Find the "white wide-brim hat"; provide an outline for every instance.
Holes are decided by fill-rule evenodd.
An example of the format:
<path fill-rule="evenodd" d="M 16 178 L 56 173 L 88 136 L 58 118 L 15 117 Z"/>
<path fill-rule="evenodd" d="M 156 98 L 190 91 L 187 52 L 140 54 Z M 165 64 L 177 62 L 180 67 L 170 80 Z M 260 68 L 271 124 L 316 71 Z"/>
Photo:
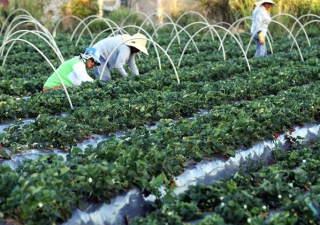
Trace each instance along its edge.
<path fill-rule="evenodd" d="M 136 48 L 140 51 L 148 55 L 148 52 L 145 46 L 146 46 L 147 41 L 145 36 L 143 34 L 137 33 L 132 36 L 127 34 L 124 34 L 122 35 L 123 39 L 124 40 L 126 45 L 131 46 Z"/>
<path fill-rule="evenodd" d="M 263 3 L 268 3 L 273 5 L 277 5 L 271 0 L 261 0 L 260 3 L 261 1 L 260 5 L 265 4 Z"/>

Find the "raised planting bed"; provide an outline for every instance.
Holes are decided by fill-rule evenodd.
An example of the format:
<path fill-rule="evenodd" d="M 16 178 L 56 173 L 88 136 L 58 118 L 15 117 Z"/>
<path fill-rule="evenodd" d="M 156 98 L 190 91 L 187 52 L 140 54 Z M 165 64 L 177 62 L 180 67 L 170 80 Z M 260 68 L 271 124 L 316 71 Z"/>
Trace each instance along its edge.
<path fill-rule="evenodd" d="M 114 73 L 113 80 L 107 83 L 96 81 L 68 91 L 74 107 L 70 107 L 66 93 L 62 90 L 42 94 L 42 84 L 52 71 L 37 52 L 25 43 L 17 42 L 13 47 L 15 54 L 9 54 L 5 65 L 0 68 L 0 120 L 8 125 L 0 133 L 1 154 L 0 217 L 3 221 L 13 220 L 25 224 L 63 224 L 73 220 L 77 214 L 81 220 L 98 209 L 110 209 L 110 203 L 123 205 L 124 196 L 140 195 L 141 204 L 147 202 L 143 209 L 144 217 L 138 218 L 123 211 L 132 224 L 184 224 L 201 219 L 198 223 L 245 224 L 292 224 L 306 221 L 310 224 L 317 224 L 318 184 L 317 166 L 319 144 L 316 139 L 300 144 L 304 137 L 295 136 L 296 129 L 319 122 L 320 97 L 319 72 L 320 38 L 310 38 L 311 46 L 307 45 L 304 37 L 298 37 L 304 61 L 296 49 L 290 53 L 287 38 L 274 35 L 273 49 L 278 50 L 266 58 L 249 58 L 250 71 L 234 40 L 228 38 L 225 43 L 226 61 L 218 49 L 220 45 L 209 38 L 197 38 L 199 54 L 190 45 L 184 53 L 182 64 L 177 69 L 180 79 L 178 84 L 172 65 L 166 57 L 161 58 L 161 69 L 154 49 L 150 47 L 150 56 L 138 58 L 137 63 L 141 71 L 141 76 L 130 75 L 126 80 Z M 278 146 L 268 147 L 268 154 L 275 154 L 266 161 L 274 164 L 266 166 L 256 156 L 253 161 L 246 152 L 258 143 L 279 140 L 279 134 L 284 146 L 290 146 L 290 151 L 283 150 Z M 90 43 L 90 36 L 83 36 L 83 42 L 72 51 L 68 35 L 57 38 L 57 45 L 66 58 L 73 52 L 86 48 L 85 43 Z M 183 48 L 188 40 L 185 36 L 182 43 L 174 42 L 168 52 L 174 63 L 178 64 Z M 197 179 L 196 186 L 191 182 L 184 183 L 184 176 L 190 177 L 193 169 L 199 170 L 198 176 L 208 169 L 208 177 L 203 181 L 201 174 Z M 226 166 L 221 177 L 209 172 L 220 161 Z M 57 65 L 60 64 L 51 50 L 41 45 L 45 55 Z M 171 43 L 170 34 L 162 33 L 158 38 L 161 43 Z M 247 44 L 250 37 L 244 33 L 241 40 Z M 32 36 L 28 39 L 40 45 L 41 41 Z M 29 154 L 39 156 L 22 161 Z M 253 45 L 247 55 L 252 55 L 255 49 Z M 79 215 L 80 210 L 85 211 L 84 217 Z M 280 217 L 276 210 L 283 212 Z M 318 132 L 313 132 L 312 139 Z M 248 156 L 248 160 L 241 162 Z"/>

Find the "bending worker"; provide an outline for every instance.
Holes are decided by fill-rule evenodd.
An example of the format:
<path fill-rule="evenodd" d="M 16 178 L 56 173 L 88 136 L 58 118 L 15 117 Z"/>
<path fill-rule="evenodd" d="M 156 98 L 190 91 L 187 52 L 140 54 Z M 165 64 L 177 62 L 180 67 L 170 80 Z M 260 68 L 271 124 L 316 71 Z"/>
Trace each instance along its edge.
<path fill-rule="evenodd" d="M 66 87 L 73 87 L 81 85 L 82 82 L 93 82 L 93 79 L 88 75 L 87 70 L 96 66 L 100 65 L 100 53 L 94 48 L 87 48 L 84 54 L 80 54 L 66 61 L 60 65 L 56 71 L 60 75 L 61 81 L 55 71 L 49 78 L 48 78 L 43 87 L 43 92 L 46 92 L 48 90 L 56 90 L 62 88 L 61 80 Z"/>
<path fill-rule="evenodd" d="M 252 27 L 253 27 L 252 35 L 254 35 L 254 39 L 256 44 L 256 51 L 255 56 L 258 57 L 263 57 L 267 56 L 267 47 L 265 42 L 265 38 L 268 30 L 268 26 L 271 21 L 270 11 L 272 6 L 276 5 L 275 4 L 272 0 L 262 0 L 257 3 L 257 5 L 261 4 L 257 8 L 257 9 L 253 11 L 253 23 Z"/>
<path fill-rule="evenodd" d="M 103 39 L 94 44 L 93 47 L 97 49 L 101 54 L 100 59 L 101 65 L 94 68 L 94 72 L 96 77 L 101 80 L 106 82 L 111 80 L 110 68 L 115 68 L 123 77 L 127 77 L 129 75 L 124 68 L 124 64 L 127 64 L 129 67 L 131 72 L 136 75 L 139 75 L 139 71 L 136 64 L 135 59 L 135 53 L 142 52 L 148 56 L 148 52 L 146 46 L 147 41 L 145 40 L 145 36 L 139 33 L 132 36 L 127 34 L 110 37 Z M 108 57 L 109 59 L 106 66 L 104 66 Z M 101 78 L 101 72 L 103 73 Z M 113 54 L 110 56 L 111 52 Z M 127 41 L 124 43 L 122 42 Z"/>

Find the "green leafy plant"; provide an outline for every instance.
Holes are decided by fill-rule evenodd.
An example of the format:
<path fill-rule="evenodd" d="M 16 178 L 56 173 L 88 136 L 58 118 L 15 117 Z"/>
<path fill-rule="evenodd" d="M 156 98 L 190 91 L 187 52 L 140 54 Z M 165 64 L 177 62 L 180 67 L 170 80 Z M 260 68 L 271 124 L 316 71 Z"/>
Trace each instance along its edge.
<path fill-rule="evenodd" d="M 68 11 L 72 15 L 79 17 L 81 19 L 83 19 L 91 15 L 97 15 L 98 11 L 98 5 L 97 1 L 89 0 L 71 0 L 70 3 L 64 3 L 62 6 L 62 12 L 64 12 L 64 14 L 69 14 Z"/>

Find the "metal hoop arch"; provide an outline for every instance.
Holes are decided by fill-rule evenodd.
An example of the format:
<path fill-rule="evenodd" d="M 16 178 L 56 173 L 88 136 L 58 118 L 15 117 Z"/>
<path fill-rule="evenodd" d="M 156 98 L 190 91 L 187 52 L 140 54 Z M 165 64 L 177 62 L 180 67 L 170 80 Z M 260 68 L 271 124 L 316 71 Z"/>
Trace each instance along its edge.
<path fill-rule="evenodd" d="M 125 19 L 124 19 L 120 25 L 120 27 L 122 27 L 127 19 L 131 16 L 135 14 L 139 14 L 145 16 L 146 18 L 143 23 L 142 24 L 146 21 L 145 20 L 149 20 L 149 21 L 155 31 L 155 27 L 153 22 L 148 15 L 142 12 L 138 11 L 130 13 Z M 142 25 L 139 26 L 142 27 Z"/>
<path fill-rule="evenodd" d="M 55 41 L 53 46 L 47 39 L 46 39 L 40 34 L 43 34 L 39 31 L 38 31 L 20 30 L 18 31 L 13 33 L 12 36 L 18 33 L 22 32 L 24 32 L 17 37 L 19 39 L 23 36 L 28 33 L 30 33 L 34 34 L 44 40 L 54 51 L 57 55 L 61 62 L 64 62 L 63 56 L 62 55 L 58 47 L 57 48 Z M 15 43 L 17 41 L 14 41 L 9 47 L 8 51 L 7 51 L 5 56 L 3 60 L 2 66 L 5 65 L 5 62 L 8 55 L 11 49 Z M 1 56 L 3 53 L 3 48 L 0 52 L 1 52 Z M 4 40 L 4 42 L 5 42 L 10 39 L 6 39 L 8 40 Z"/>
<path fill-rule="evenodd" d="M 80 21 L 80 25 L 82 22 L 85 27 L 85 23 L 78 17 L 73 15 L 68 15 L 66 16 L 65 16 L 59 20 L 54 28 L 52 36 L 53 35 L 55 38 L 56 34 L 56 30 L 60 24 L 63 20 L 69 18 L 73 18 L 79 21 Z M 91 36 L 92 37 L 91 31 L 87 28 L 89 33 Z M 72 40 L 73 36 L 70 38 L 70 42 Z"/>
<path fill-rule="evenodd" d="M 41 55 L 49 64 L 52 68 L 58 77 L 62 85 L 65 92 L 70 105 L 71 109 L 73 109 L 73 106 L 70 97 L 64 84 L 62 81 L 62 80 L 56 69 L 54 67 L 48 58 L 44 55 L 42 51 L 40 50 L 34 45 L 28 41 L 23 39 L 17 38 L 16 39 L 12 39 L 5 42 L 0 48 L 0 50 L 5 47 L 5 45 L 11 42 L 21 41 L 26 43 L 28 44 L 38 51 Z"/>
<path fill-rule="evenodd" d="M 288 16 L 296 21 L 296 23 L 298 23 L 303 30 L 303 31 L 305 35 L 309 46 L 311 46 L 309 38 L 305 30 L 299 20 L 295 17 L 290 14 L 284 13 L 279 13 L 281 14 L 277 14 L 272 17 L 272 20 L 277 17 L 280 16 Z M 290 32 L 292 35 L 293 25 L 292 27 Z"/>
<path fill-rule="evenodd" d="M 306 22 L 308 23 L 303 24 L 302 28 L 300 28 L 297 32 L 295 36 L 296 39 L 302 29 L 304 29 L 304 27 L 312 23 L 316 22 L 320 22 L 320 18 L 319 20 L 313 20 Z M 293 48 L 293 42 L 290 49 L 291 52 Z"/>
<path fill-rule="evenodd" d="M 157 30 L 164 26 L 171 25 L 175 26 L 175 29 L 177 33 L 176 33 L 178 40 L 179 45 L 181 44 L 178 29 L 177 31 L 176 27 L 180 27 L 179 28 L 184 30 L 189 37 L 190 39 L 191 37 L 191 35 L 184 29 L 180 25 L 173 23 L 164 23 L 157 27 Z M 197 50 L 198 54 L 199 52 L 198 48 L 194 41 L 193 40 L 194 45 Z M 152 36 L 150 37 L 153 37 L 153 33 Z"/>
<path fill-rule="evenodd" d="M 241 43 L 238 40 L 230 31 L 223 27 L 215 25 L 209 25 L 207 26 L 202 28 L 197 31 L 192 37 L 192 40 L 199 32 L 200 32 L 204 29 L 209 28 L 211 28 L 215 30 L 214 28 L 216 27 L 224 30 L 227 32 L 231 33 L 230 34 L 236 41 L 240 47 L 243 53 L 247 63 L 249 71 L 251 70 L 249 62 L 244 50 L 242 47 Z M 191 39 L 190 39 L 183 50 L 183 53 L 182 51 L 181 56 L 179 60 L 178 66 L 179 68 L 182 59 L 184 55 L 184 53 L 189 44 L 191 40 Z"/>
<path fill-rule="evenodd" d="M 0 31 L 0 35 L 1 35 L 5 26 L 7 22 L 13 14 L 19 11 L 25 12 L 27 14 L 31 17 L 33 16 L 26 10 L 24 9 L 17 9 L 11 12 L 3 23 Z"/>
<path fill-rule="evenodd" d="M 75 45 L 77 46 L 79 42 L 84 30 L 85 30 L 85 28 L 80 32 L 79 36 Z M 88 27 L 89 25 L 97 20 L 101 20 L 101 19 L 102 18 L 95 18 L 86 25 Z M 109 25 L 109 29 L 113 30 L 112 31 L 112 33 L 114 32 L 113 29 L 112 25 L 111 27 L 110 25 L 107 21 L 106 19 L 102 19 L 102 21 L 103 20 Z M 119 28 L 116 24 L 116 28 L 118 29 Z M 90 37 L 93 38 L 93 36 Z"/>
<path fill-rule="evenodd" d="M 205 25 L 205 27 L 211 26 L 210 25 L 210 24 L 203 22 L 195 22 L 191 23 L 181 29 L 172 39 L 167 47 L 166 51 L 168 51 L 168 50 L 171 46 L 171 45 L 175 39 L 179 34 L 190 26 L 194 25 L 195 24 L 200 24 Z M 195 44 L 197 52 L 198 54 L 199 52 L 199 51 L 196 45 L 197 44 Z M 212 38 L 214 41 L 213 35 Z M 217 34 L 216 30 L 215 33 Z M 195 43 L 194 41 L 193 43 Z"/>

